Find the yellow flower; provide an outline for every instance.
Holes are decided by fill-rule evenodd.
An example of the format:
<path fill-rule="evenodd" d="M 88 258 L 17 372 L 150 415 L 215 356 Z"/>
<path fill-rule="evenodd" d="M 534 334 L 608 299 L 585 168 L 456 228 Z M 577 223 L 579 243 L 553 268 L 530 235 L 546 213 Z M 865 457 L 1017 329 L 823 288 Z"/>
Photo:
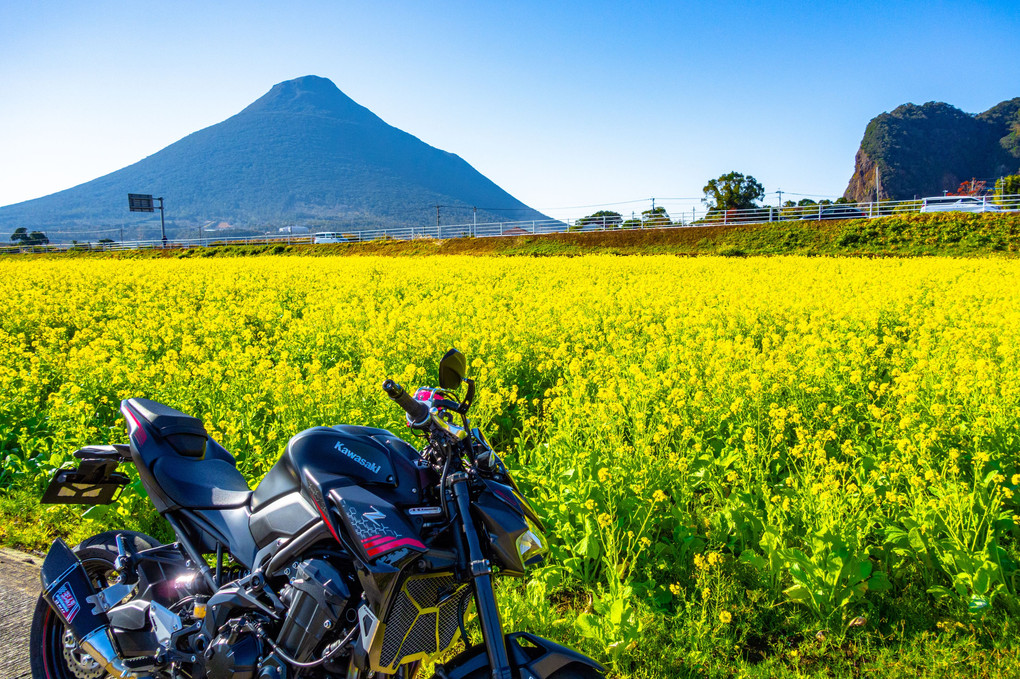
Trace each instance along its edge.
<path fill-rule="evenodd" d="M 732 614 L 728 611 L 722 611 L 719 615 L 719 620 L 725 624 L 729 624 L 732 620 Z"/>
<path fill-rule="evenodd" d="M 603 467 L 598 470 L 598 478 L 601 483 L 605 483 L 611 479 L 611 475 L 608 469 Z"/>
<path fill-rule="evenodd" d="M 598 517 L 598 522 L 600 526 L 605 527 L 609 526 L 612 522 L 612 518 L 606 513 L 601 513 Z"/>
<path fill-rule="evenodd" d="M 669 585 L 669 589 L 674 596 L 679 596 L 682 591 L 678 583 L 674 583 Z"/>
<path fill-rule="evenodd" d="M 653 502 L 662 502 L 666 501 L 667 497 L 662 490 L 656 490 L 653 494 Z"/>

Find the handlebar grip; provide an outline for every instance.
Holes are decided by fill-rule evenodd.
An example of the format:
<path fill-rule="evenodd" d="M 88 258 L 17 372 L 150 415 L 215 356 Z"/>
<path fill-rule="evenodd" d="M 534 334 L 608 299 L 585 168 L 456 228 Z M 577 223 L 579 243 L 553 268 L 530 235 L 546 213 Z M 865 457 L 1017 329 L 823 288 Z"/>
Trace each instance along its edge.
<path fill-rule="evenodd" d="M 405 391 L 403 387 L 391 379 L 387 379 L 382 386 L 383 389 L 391 399 L 405 411 L 413 424 L 422 424 L 428 419 L 429 413 L 428 405 L 417 400 Z"/>

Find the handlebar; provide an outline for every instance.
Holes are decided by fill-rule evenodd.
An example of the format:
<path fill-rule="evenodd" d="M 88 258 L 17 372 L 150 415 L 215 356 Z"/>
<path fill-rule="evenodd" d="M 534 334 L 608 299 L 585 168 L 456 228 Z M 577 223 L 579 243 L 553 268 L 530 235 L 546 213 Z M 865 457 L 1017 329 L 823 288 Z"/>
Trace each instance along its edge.
<path fill-rule="evenodd" d="M 403 387 L 391 379 L 387 379 L 382 386 L 383 389 L 391 399 L 405 411 L 410 419 L 412 427 L 419 427 L 425 424 L 429 419 L 429 410 L 427 405 L 417 400 L 405 391 Z"/>

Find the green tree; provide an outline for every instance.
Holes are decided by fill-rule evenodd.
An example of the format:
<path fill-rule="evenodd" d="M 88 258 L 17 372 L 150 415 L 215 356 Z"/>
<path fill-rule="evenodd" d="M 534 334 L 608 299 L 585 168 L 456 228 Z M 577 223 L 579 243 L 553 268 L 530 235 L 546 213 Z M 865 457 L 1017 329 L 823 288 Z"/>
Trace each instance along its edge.
<path fill-rule="evenodd" d="M 48 244 L 49 240 L 45 233 L 40 231 L 36 231 L 28 232 L 25 227 L 19 227 L 10 235 L 10 240 L 21 245 L 39 245 Z"/>
<path fill-rule="evenodd" d="M 660 206 L 652 209 L 646 210 L 642 212 L 642 227 L 661 227 L 671 225 L 671 220 L 665 208 Z"/>
<path fill-rule="evenodd" d="M 997 203 L 1004 203 L 1010 199 L 1005 199 L 1004 196 L 1013 196 L 1020 195 L 1020 174 L 1016 174 L 998 178 L 995 185 L 994 201 Z"/>
<path fill-rule="evenodd" d="M 757 207 L 756 202 L 764 197 L 764 188 L 755 178 L 736 172 L 731 172 L 708 182 L 703 189 L 705 195 L 703 202 L 712 210 L 748 209 Z"/>
<path fill-rule="evenodd" d="M 623 221 L 622 215 L 618 212 L 603 210 L 577 220 L 575 226 L 583 227 L 589 225 L 595 225 L 604 226 L 604 228 L 618 228 Z"/>

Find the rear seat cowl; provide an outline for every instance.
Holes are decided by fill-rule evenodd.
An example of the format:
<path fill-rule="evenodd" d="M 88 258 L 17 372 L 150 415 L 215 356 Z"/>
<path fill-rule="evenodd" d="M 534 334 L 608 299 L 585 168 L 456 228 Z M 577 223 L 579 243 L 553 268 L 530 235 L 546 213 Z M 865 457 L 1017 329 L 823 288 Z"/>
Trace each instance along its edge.
<path fill-rule="evenodd" d="M 144 398 L 133 398 L 126 401 L 129 407 L 148 424 L 152 432 L 162 438 L 182 456 L 201 459 L 204 457 L 208 435 L 201 420 L 183 413 L 163 404 Z"/>

